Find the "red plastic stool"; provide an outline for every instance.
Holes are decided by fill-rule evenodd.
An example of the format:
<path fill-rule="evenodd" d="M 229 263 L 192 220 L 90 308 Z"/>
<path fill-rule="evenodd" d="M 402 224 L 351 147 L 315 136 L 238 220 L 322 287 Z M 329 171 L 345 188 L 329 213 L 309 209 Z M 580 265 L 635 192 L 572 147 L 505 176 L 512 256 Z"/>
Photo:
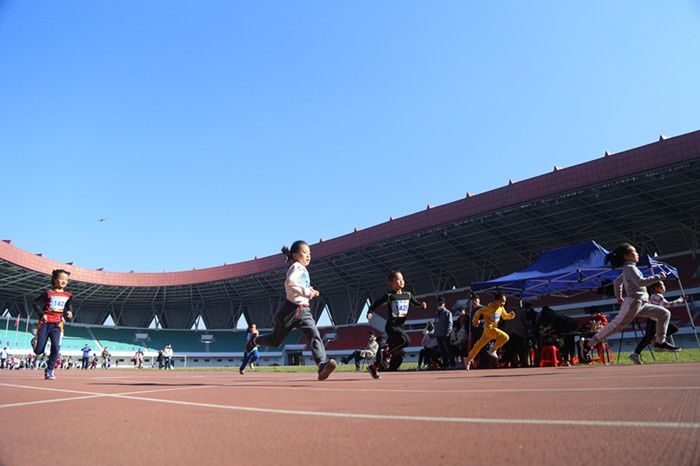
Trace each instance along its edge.
<path fill-rule="evenodd" d="M 550 366 L 559 367 L 560 353 L 556 346 L 545 346 L 541 348 L 540 355 L 540 367 Z"/>
<path fill-rule="evenodd" d="M 615 361 L 612 349 L 607 343 L 600 343 L 595 347 L 598 354 L 598 358 L 593 360 L 599 362 L 604 364 L 608 364 Z M 607 360 L 605 359 L 607 354 Z"/>

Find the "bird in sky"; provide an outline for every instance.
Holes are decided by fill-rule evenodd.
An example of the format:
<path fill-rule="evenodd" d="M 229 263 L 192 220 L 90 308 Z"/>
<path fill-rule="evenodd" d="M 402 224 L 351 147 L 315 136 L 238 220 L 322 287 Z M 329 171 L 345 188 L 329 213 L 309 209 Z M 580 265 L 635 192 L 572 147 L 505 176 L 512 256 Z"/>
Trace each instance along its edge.
<path fill-rule="evenodd" d="M 108 219 L 106 218 L 101 218 L 97 220 L 99 221 L 97 222 L 102 223 L 104 222 Z"/>

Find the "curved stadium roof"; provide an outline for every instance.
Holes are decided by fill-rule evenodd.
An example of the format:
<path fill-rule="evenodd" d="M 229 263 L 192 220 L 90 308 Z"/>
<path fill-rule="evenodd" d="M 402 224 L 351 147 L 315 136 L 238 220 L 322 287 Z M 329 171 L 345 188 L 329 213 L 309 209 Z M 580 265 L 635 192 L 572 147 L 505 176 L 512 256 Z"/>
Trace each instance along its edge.
<path fill-rule="evenodd" d="M 525 265 L 543 249 L 589 239 L 610 245 L 629 240 L 649 251 L 665 254 L 698 249 L 700 203 L 700 130 L 566 168 L 448 203 L 313 245 L 314 261 L 309 268 L 316 287 L 323 292 L 313 309 L 317 316 L 327 305 L 335 324 L 355 323 L 366 300 L 383 292 L 386 271 L 393 269 L 403 270 L 414 293 L 435 293 L 513 271 Z M 26 314 L 30 301 L 47 283 L 47 274 L 59 267 L 71 271 L 71 287 L 78 309 L 76 321 L 101 324 L 109 313 L 118 325 L 146 327 L 156 314 L 164 327 L 189 329 L 201 313 L 208 328 L 233 328 L 241 314 L 263 325 L 269 324 L 282 296 L 282 284 L 286 267 L 281 254 L 234 264 L 189 271 L 157 273 L 122 273 L 88 269 L 53 261 L 0 241 L 0 308 L 3 304 L 14 314 Z"/>

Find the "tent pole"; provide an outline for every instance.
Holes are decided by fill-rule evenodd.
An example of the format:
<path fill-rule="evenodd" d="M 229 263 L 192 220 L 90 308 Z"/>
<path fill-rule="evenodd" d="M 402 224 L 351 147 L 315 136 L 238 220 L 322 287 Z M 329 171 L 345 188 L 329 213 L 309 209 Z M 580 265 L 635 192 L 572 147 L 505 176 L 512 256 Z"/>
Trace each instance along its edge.
<path fill-rule="evenodd" d="M 688 303 L 686 299 L 685 306 L 685 307 L 689 317 L 691 326 L 693 330 L 694 335 L 699 349 L 700 347 L 700 339 L 698 336 L 697 330 L 694 323 L 692 314 Z M 685 296 L 685 292 L 683 287 L 682 282 L 679 277 L 678 282 L 682 297 L 683 296 Z"/>

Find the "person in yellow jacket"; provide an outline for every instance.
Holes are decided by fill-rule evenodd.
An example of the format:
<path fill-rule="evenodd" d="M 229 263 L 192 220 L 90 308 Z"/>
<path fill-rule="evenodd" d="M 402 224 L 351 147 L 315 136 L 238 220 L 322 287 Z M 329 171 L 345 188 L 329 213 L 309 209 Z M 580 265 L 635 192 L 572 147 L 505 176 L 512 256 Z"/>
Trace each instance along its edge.
<path fill-rule="evenodd" d="M 483 347 L 492 340 L 496 340 L 495 345 L 488 355 L 497 360 L 498 357 L 496 353 L 509 339 L 508 334 L 498 329 L 498 323 L 501 319 L 506 320 L 512 320 L 515 316 L 514 312 L 507 312 L 505 308 L 506 300 L 505 294 L 501 292 L 494 293 L 494 299 L 488 305 L 477 310 L 474 314 L 472 320 L 472 324 L 475 328 L 483 318 L 484 324 L 484 328 L 481 338 L 476 342 L 466 358 L 465 369 L 469 372 L 472 361 Z"/>

